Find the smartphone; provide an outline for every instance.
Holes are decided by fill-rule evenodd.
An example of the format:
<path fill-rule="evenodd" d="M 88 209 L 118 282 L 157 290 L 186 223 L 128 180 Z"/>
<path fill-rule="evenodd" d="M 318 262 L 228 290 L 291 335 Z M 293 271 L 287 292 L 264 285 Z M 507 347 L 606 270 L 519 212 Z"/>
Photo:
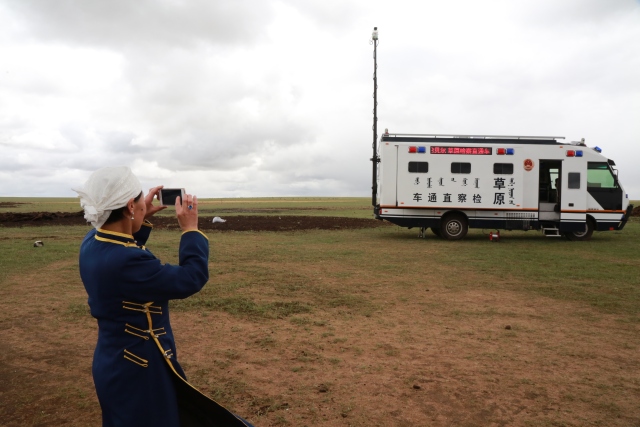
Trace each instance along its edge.
<path fill-rule="evenodd" d="M 184 199 L 185 189 L 183 188 L 164 188 L 160 190 L 159 196 L 159 200 L 161 205 L 170 206 L 174 206 L 178 196 L 182 200 Z"/>

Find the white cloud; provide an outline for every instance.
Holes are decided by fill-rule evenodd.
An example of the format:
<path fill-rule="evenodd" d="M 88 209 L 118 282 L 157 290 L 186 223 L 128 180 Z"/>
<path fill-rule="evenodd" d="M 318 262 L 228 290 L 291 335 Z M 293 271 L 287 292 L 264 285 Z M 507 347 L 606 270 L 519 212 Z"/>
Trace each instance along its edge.
<path fill-rule="evenodd" d="M 24 0 L 0 6 L 0 61 L 0 195 L 73 195 L 68 188 L 83 182 L 91 171 L 104 165 L 125 164 L 132 166 L 147 188 L 157 184 L 185 187 L 204 197 L 302 195 L 369 196 L 371 188 L 372 99 L 373 47 L 368 43 L 373 26 L 379 26 L 378 68 L 379 134 L 386 127 L 396 132 L 545 135 L 557 135 L 599 146 L 618 163 L 621 177 L 632 197 L 640 198 L 640 172 L 637 167 L 640 106 L 640 45 L 640 4 L 632 0 L 506 1 L 455 1 L 275 0 L 205 1 L 167 0 L 61 1 Z"/>

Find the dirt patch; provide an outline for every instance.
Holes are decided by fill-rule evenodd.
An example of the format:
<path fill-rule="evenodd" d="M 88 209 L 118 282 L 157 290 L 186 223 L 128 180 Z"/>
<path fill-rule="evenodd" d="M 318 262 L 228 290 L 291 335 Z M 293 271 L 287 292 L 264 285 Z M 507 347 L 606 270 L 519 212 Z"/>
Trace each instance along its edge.
<path fill-rule="evenodd" d="M 372 219 L 322 216 L 273 215 L 273 210 L 248 209 L 236 210 L 231 209 L 224 211 L 230 213 L 262 213 L 262 215 L 234 215 L 224 217 L 225 222 L 213 222 L 214 216 L 204 214 L 199 217 L 199 229 L 204 230 L 231 231 L 288 231 L 318 229 L 330 230 L 335 229 L 345 229 L 372 228 L 391 225 L 389 223 Z M 12 212 L 0 213 L 0 226 L 8 227 L 85 225 L 84 212 L 28 212 L 24 213 Z M 154 227 L 158 229 L 178 229 L 176 218 L 168 216 L 155 216 L 152 220 Z M 633 208 L 632 216 L 640 217 L 640 206 Z M 9 202 L 0 202 L 0 206 L 11 207 Z M 263 215 L 268 212 L 271 215 Z"/>
<path fill-rule="evenodd" d="M 16 202 L 0 202 L 0 208 L 14 208 L 18 206 L 18 205 L 22 205 L 26 203 Z"/>
<path fill-rule="evenodd" d="M 346 229 L 369 228 L 388 226 L 388 223 L 372 219 L 337 217 L 297 216 L 285 215 L 279 216 L 259 215 L 255 216 L 239 215 L 224 218 L 225 222 L 213 222 L 213 216 L 200 216 L 199 221 L 199 229 L 204 230 L 233 231 L 288 231 L 318 229 L 330 230 L 335 229 Z M 39 212 L 19 213 L 9 212 L 0 214 L 0 226 L 14 227 L 33 226 L 61 226 L 82 225 L 86 224 L 83 212 Z M 162 216 L 155 216 L 152 220 L 155 229 L 179 229 L 177 221 L 174 217 Z"/>
<path fill-rule="evenodd" d="M 83 212 L 72 213 L 64 212 L 28 212 L 24 213 L 12 212 L 8 212 L 4 213 L 0 213 L 0 224 L 13 227 L 26 225 L 27 226 L 63 225 L 74 225 L 83 224 L 84 222 Z"/>
<path fill-rule="evenodd" d="M 372 219 L 336 217 L 298 216 L 230 216 L 225 219 L 226 222 L 218 222 L 214 223 L 212 217 L 199 217 L 199 229 L 204 230 L 233 231 L 290 231 L 316 229 L 330 230 L 343 229 L 371 228 L 390 225 L 388 223 Z M 161 229 L 168 228 L 178 228 L 177 221 L 173 218 L 164 218 L 153 218 L 153 226 Z"/>
<path fill-rule="evenodd" d="M 370 315 L 361 315 L 348 304 L 339 304 L 307 314 L 281 319 L 253 319 L 210 310 L 175 311 L 172 316 L 181 362 L 194 386 L 250 419 L 257 427 L 438 426 L 637 426 L 640 418 L 637 408 L 638 390 L 637 332 L 631 327 L 623 328 L 614 316 L 602 316 L 580 305 L 496 290 L 473 290 L 452 293 L 439 279 L 402 286 L 370 285 L 365 269 L 359 269 L 349 288 L 365 296 L 377 309 Z M 53 263 L 44 270 L 11 279 L 12 286 L 0 290 L 0 335 L 5 349 L 0 356 L 0 419 L 3 426 L 80 426 L 100 424 L 100 412 L 91 377 L 91 361 L 96 339 L 95 320 L 89 317 L 84 290 L 78 280 L 68 280 L 68 271 L 76 262 Z M 337 290 L 341 285 L 327 283 L 326 290 Z M 616 401 L 601 397 L 614 392 Z M 611 414 L 606 423 L 602 414 Z"/>

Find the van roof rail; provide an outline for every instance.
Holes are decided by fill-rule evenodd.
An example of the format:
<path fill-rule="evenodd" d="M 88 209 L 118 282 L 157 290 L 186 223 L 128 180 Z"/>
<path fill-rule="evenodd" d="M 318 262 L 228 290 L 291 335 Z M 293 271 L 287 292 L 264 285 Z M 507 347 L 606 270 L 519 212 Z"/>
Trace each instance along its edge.
<path fill-rule="evenodd" d="M 382 137 L 394 137 L 398 136 L 405 137 L 418 137 L 441 138 L 456 138 L 479 139 L 515 139 L 538 140 L 548 140 L 565 139 L 565 137 L 559 136 L 519 136 L 497 135 L 467 135 L 445 134 L 414 134 L 392 133 L 384 133 Z"/>

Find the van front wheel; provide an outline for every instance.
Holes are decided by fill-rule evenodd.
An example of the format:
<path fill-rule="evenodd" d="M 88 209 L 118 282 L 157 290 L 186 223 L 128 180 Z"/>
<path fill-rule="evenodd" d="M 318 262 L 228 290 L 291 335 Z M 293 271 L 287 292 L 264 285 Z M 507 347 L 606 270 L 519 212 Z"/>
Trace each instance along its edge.
<path fill-rule="evenodd" d="M 445 217 L 442 221 L 441 230 L 441 235 L 444 239 L 451 240 L 457 240 L 461 239 L 466 236 L 468 230 L 468 226 L 466 218 L 462 215 L 458 214 L 452 214 Z"/>
<path fill-rule="evenodd" d="M 595 225 L 592 219 L 588 218 L 586 222 L 584 231 L 576 232 L 566 232 L 565 235 L 569 240 L 574 241 L 585 241 L 590 240 L 594 230 Z"/>

